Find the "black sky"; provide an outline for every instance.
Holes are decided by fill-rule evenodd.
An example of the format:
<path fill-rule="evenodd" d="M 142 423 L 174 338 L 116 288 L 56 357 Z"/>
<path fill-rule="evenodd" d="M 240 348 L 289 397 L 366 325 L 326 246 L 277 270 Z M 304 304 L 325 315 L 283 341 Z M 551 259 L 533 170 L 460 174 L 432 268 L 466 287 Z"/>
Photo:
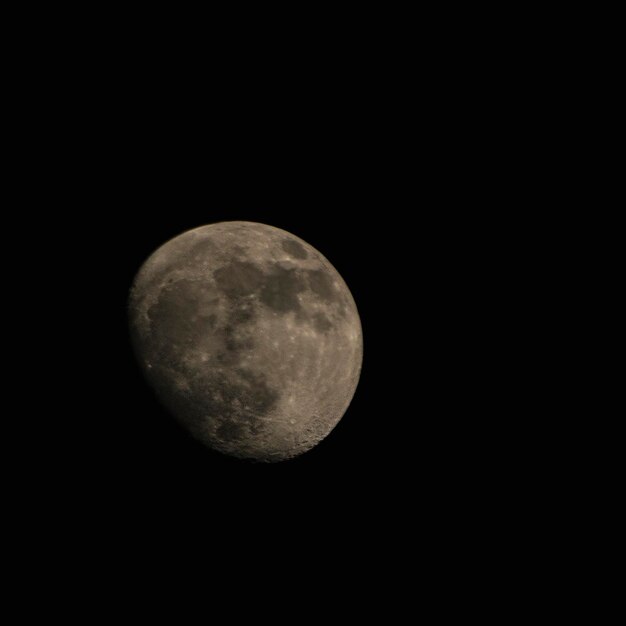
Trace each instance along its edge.
<path fill-rule="evenodd" d="M 400 100 L 377 116 L 347 100 L 340 108 L 290 107 L 278 110 L 223 106 L 206 117 L 192 99 L 187 114 L 163 119 L 139 98 L 126 109 L 114 110 L 100 104 L 97 124 L 90 109 L 83 109 L 85 133 L 78 133 L 70 155 L 56 154 L 60 172 L 45 182 L 46 193 L 63 206 L 46 218 L 65 234 L 57 240 L 48 300 L 66 331 L 55 336 L 63 363 L 54 392 L 64 417 L 54 436 L 62 441 L 52 465 L 62 471 L 57 482 L 68 505 L 96 512 L 122 533 L 126 519 L 151 533 L 151 528 L 198 526 L 227 531 L 231 524 L 282 528 L 288 534 L 299 525 L 317 527 L 322 534 L 351 533 L 351 528 L 383 514 L 392 526 L 410 524 L 409 509 L 424 510 L 433 526 L 440 523 L 439 507 L 474 507 L 492 480 L 493 437 L 500 425 L 495 416 L 507 409 L 500 393 L 494 394 L 494 374 L 485 372 L 485 328 L 498 323 L 498 309 L 490 305 L 501 283 L 488 277 L 498 259 L 488 256 L 483 245 L 499 222 L 486 212 L 499 192 L 480 168 L 470 166 L 470 156 L 433 101 L 415 119 Z M 215 455 L 191 439 L 157 403 L 136 367 L 128 339 L 126 302 L 131 282 L 140 265 L 158 246 L 187 229 L 222 220 L 258 221 L 282 228 L 309 242 L 332 262 L 352 291 L 363 325 L 364 357 L 360 382 L 349 410 L 334 431 L 312 451 L 292 461 L 269 466 L 248 464 Z M 498 439 L 495 454 L 504 458 L 513 445 L 506 437 Z M 506 245 L 506 231 L 500 228 L 499 241 Z"/>
<path fill-rule="evenodd" d="M 559 465 L 552 482 L 544 480 L 542 459 L 556 459 L 569 424 L 548 426 L 560 403 L 541 402 L 560 370 L 551 338 L 562 322 L 549 314 L 549 298 L 570 266 L 566 256 L 545 280 L 542 249 L 554 250 L 572 213 L 558 178 L 550 195 L 543 191 L 562 162 L 554 132 L 572 107 L 550 104 L 556 66 L 539 52 L 537 66 L 528 68 L 528 29 L 518 41 L 509 36 L 517 18 L 496 27 L 480 13 L 484 28 L 503 40 L 494 42 L 453 10 L 437 23 L 394 15 L 381 24 L 378 8 L 371 26 L 323 14 L 324 26 L 302 41 L 299 23 L 275 17 L 292 42 L 284 42 L 251 19 L 249 26 L 262 41 L 246 40 L 239 17 L 227 30 L 219 20 L 184 20 L 174 37 L 172 24 L 157 28 L 146 13 L 134 22 L 116 13 L 99 39 L 94 32 L 104 18 L 61 19 L 77 40 L 40 18 L 48 39 L 18 35 L 7 66 L 20 80 L 8 89 L 7 129 L 18 138 L 8 149 L 7 180 L 15 185 L 4 206 L 5 302 L 26 330 L 5 323 L 5 344 L 18 343 L 19 359 L 6 358 L 3 450 L 15 454 L 5 473 L 8 492 L 18 497 L 4 508 L 20 532 L 6 534 L 23 570 L 8 568 L 10 578 L 26 584 L 20 612 L 35 605 L 47 612 L 57 601 L 101 615 L 131 599 L 144 611 L 174 599 L 176 624 L 191 598 L 201 600 L 201 619 L 217 619 L 222 588 L 232 615 L 240 608 L 298 619 L 320 609 L 325 620 L 338 618 L 333 600 L 343 598 L 351 622 L 356 610 L 381 605 L 384 622 L 419 615 L 430 598 L 437 615 L 450 606 L 467 615 L 472 601 L 488 606 L 508 588 L 520 590 L 509 611 L 526 606 L 539 574 L 546 572 L 545 594 L 554 588 L 540 536 L 552 544 L 562 529 L 544 533 L 550 504 L 566 483 L 569 466 Z M 275 465 L 253 465 L 218 456 L 192 440 L 156 402 L 135 364 L 128 340 L 126 302 L 132 279 L 142 262 L 161 244 L 189 228 L 230 219 L 265 222 L 296 234 L 324 254 L 342 275 L 354 296 L 363 324 L 364 358 L 360 382 L 349 410 L 331 435 L 303 457 Z M 577 125 L 566 122 L 566 147 L 578 141 Z M 51 596 L 44 601 L 32 584 L 38 576 Z M 327 46 L 326 29 L 334 27 L 339 50 Z M 15 439 L 7 430 L 16 422 L 26 433 Z M 177 598 L 169 579 L 184 579 Z M 522 581 L 514 585 L 507 574 L 520 571 Z M 230 35 L 223 43 L 213 34 L 224 29 Z M 562 209 L 551 224 L 548 217 L 555 206 Z M 518 566 L 527 560 L 530 577 Z M 504 54 L 508 39 L 515 55 Z"/>

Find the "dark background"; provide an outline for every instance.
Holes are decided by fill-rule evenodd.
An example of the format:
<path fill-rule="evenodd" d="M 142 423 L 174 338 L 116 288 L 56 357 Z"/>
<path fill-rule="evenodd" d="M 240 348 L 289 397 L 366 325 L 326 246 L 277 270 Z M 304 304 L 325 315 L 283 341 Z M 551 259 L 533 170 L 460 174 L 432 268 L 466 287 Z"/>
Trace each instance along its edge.
<path fill-rule="evenodd" d="M 86 133 L 75 132 L 69 149 L 53 155 L 60 163 L 47 183 L 48 194 L 62 196 L 67 210 L 53 212 L 47 219 L 65 231 L 54 258 L 50 297 L 65 332 L 54 335 L 68 365 L 52 394 L 65 409 L 63 451 L 56 463 L 64 468 L 64 492 L 80 506 L 84 500 L 117 520 L 150 519 L 174 524 L 201 523 L 222 527 L 296 516 L 302 525 L 308 518 L 335 532 L 382 514 L 395 524 L 409 523 L 404 511 L 422 507 L 440 523 L 436 512 L 447 503 L 479 503 L 478 492 L 494 479 L 486 459 L 509 454 L 505 436 L 495 451 L 491 443 L 502 426 L 492 416 L 502 396 L 493 392 L 497 357 L 486 358 L 487 335 L 499 322 L 502 303 L 493 303 L 494 246 L 484 246 L 494 228 L 500 229 L 497 246 L 508 246 L 510 225 L 487 211 L 500 187 L 486 184 L 468 158 L 459 166 L 460 150 L 449 150 L 455 127 L 448 124 L 445 134 L 438 100 L 423 111 L 416 125 L 400 99 L 372 122 L 371 111 L 352 100 L 323 114 L 312 104 L 304 108 L 240 110 L 223 105 L 204 128 L 198 108 L 161 126 L 161 112 L 137 105 L 116 114 L 101 103 L 73 119 L 75 131 L 84 118 Z M 222 220 L 253 220 L 283 228 L 313 245 L 337 268 L 353 293 L 363 325 L 364 353 L 362 376 L 351 406 L 335 430 L 314 449 L 297 459 L 273 465 L 255 465 L 225 458 L 194 442 L 158 404 L 136 366 L 128 340 L 126 302 L 133 277 L 145 259 L 160 245 L 187 229 Z"/>
<path fill-rule="evenodd" d="M 114 15 L 115 28 L 96 33 L 105 16 L 79 24 L 67 17 L 68 37 L 42 16 L 41 39 L 30 16 L 11 51 L 8 128 L 18 138 L 10 148 L 5 177 L 15 188 L 3 221 L 7 306 L 26 328 L 27 349 L 17 325 L 5 324 L 5 346 L 17 339 L 19 358 L 7 359 L 6 406 L 5 429 L 17 423 L 26 434 L 3 439 L 4 451 L 20 450 L 5 473 L 18 504 L 6 507 L 21 534 L 7 535 L 25 572 L 26 606 L 83 598 L 99 616 L 121 591 L 145 609 L 169 598 L 169 583 L 155 600 L 155 582 L 186 576 L 180 597 L 200 599 L 209 618 L 223 588 L 237 595 L 229 610 L 244 606 L 275 617 L 287 596 L 309 611 L 339 596 L 350 609 L 381 605 L 385 622 L 404 599 L 412 615 L 431 597 L 437 613 L 451 605 L 465 614 L 472 601 L 488 606 L 508 588 L 521 590 L 509 609 L 527 605 L 527 591 L 543 573 L 547 596 L 554 582 L 541 538 L 552 547 L 564 530 L 549 517 L 571 469 L 558 461 L 570 415 L 550 433 L 550 417 L 563 413 L 559 395 L 544 401 L 560 371 L 557 336 L 564 320 L 549 307 L 571 263 L 555 249 L 571 216 L 569 203 L 552 224 L 547 215 L 579 181 L 557 178 L 562 148 L 576 156 L 580 134 L 568 115 L 577 90 L 562 100 L 553 96 L 564 74 L 563 45 L 545 34 L 558 53 L 530 60 L 528 30 L 517 39 L 510 32 L 518 17 L 493 29 L 491 20 L 477 15 L 489 37 L 450 11 L 438 23 L 372 15 L 372 26 L 322 17 L 326 26 L 304 38 L 295 22 L 287 28 L 288 42 L 251 23 L 261 41 L 247 40 L 237 19 L 221 42 L 221 22 L 197 20 L 199 33 L 190 35 L 190 24 L 160 28 Z M 190 439 L 158 405 L 135 366 L 127 338 L 126 299 L 135 271 L 159 245 L 187 229 L 223 219 L 254 220 L 284 228 L 312 244 L 332 262 L 351 288 L 363 322 L 364 360 L 360 383 L 348 412 L 327 439 L 298 459 L 266 467 L 218 457 Z M 32 578 L 41 574 L 51 602 L 33 602 Z M 506 574 L 530 565 L 529 579 L 516 586 Z M 253 604 L 248 595 L 266 583 L 272 592 Z M 25 222 L 15 229 L 7 223 L 15 215 Z"/>
<path fill-rule="evenodd" d="M 127 68 L 108 81 L 94 71 L 42 121 L 37 157 L 46 167 L 36 189 L 55 202 L 37 216 L 36 229 L 54 251 L 40 269 L 50 322 L 44 330 L 54 344 L 48 354 L 62 355 L 45 363 L 52 382 L 45 402 L 62 419 L 45 419 L 53 444 L 47 451 L 49 473 L 38 474 L 53 507 L 74 513 L 79 532 L 96 534 L 104 551 L 141 546 L 148 552 L 189 542 L 215 552 L 232 547 L 288 552 L 294 545 L 312 557 L 332 540 L 358 553 L 365 535 L 367 546 L 361 556 L 408 551 L 418 535 L 429 545 L 445 536 L 446 545 L 457 545 L 473 526 L 509 490 L 506 461 L 516 449 L 514 425 L 520 397 L 506 393 L 508 369 L 501 367 L 512 330 L 501 325 L 513 303 L 501 296 L 508 279 L 500 270 L 506 249 L 515 241 L 515 212 L 523 195 L 501 153 L 502 132 L 486 136 L 479 112 L 469 102 L 459 108 L 457 94 L 438 88 L 444 77 L 426 69 L 410 82 L 399 68 L 371 66 L 347 78 L 329 77 L 321 91 L 296 75 L 287 84 L 234 76 L 247 90 L 231 90 L 211 74 L 201 84 L 170 69 L 166 91 L 160 73 L 146 74 Z M 337 268 L 353 293 L 363 325 L 364 357 L 361 378 L 349 410 L 333 432 L 313 450 L 294 460 L 273 465 L 249 464 L 219 456 L 192 440 L 157 403 L 135 364 L 128 339 L 126 302 L 133 277 L 145 259 L 160 245 L 189 228 L 222 220 L 253 220 L 283 228 L 313 245 Z M 51 93 L 65 93 L 58 78 Z M 414 86 L 421 86 L 420 99 L 410 97 Z"/>
<path fill-rule="evenodd" d="M 466 284 L 465 216 L 440 204 L 440 180 L 429 180 L 418 168 L 409 179 L 398 181 L 398 171 L 407 166 L 405 154 L 392 157 L 378 144 L 364 155 L 355 150 L 338 160 L 331 149 L 299 150 L 290 158 L 274 159 L 271 151 L 244 165 L 239 162 L 220 169 L 172 160 L 173 147 L 163 162 L 128 163 L 133 175 L 121 183 L 117 176 L 103 183 L 95 235 L 81 246 L 92 279 L 75 284 L 78 309 L 74 330 L 83 346 L 76 369 L 82 385 L 77 415 L 80 426 L 70 437 L 80 462 L 71 466 L 71 479 L 91 505 L 120 524 L 160 526 L 220 528 L 227 534 L 234 528 L 282 528 L 285 537 L 307 527 L 316 536 L 340 535 L 348 543 L 354 539 L 352 526 L 374 525 L 382 515 L 384 527 L 400 532 L 418 510 L 435 526 L 455 520 L 438 517 L 451 503 L 477 503 L 484 467 L 485 436 L 493 441 L 493 424 L 487 421 L 480 377 L 481 355 L 475 351 L 472 308 L 480 294 L 475 276 Z M 252 220 L 274 225 L 297 235 L 322 252 L 344 277 L 357 303 L 363 327 L 364 359 L 360 382 L 347 413 L 330 435 L 311 451 L 294 460 L 270 465 L 247 463 L 223 457 L 195 442 L 160 406 L 139 373 L 127 338 L 126 301 L 132 280 L 141 263 L 161 244 L 189 228 L 221 220 Z"/>

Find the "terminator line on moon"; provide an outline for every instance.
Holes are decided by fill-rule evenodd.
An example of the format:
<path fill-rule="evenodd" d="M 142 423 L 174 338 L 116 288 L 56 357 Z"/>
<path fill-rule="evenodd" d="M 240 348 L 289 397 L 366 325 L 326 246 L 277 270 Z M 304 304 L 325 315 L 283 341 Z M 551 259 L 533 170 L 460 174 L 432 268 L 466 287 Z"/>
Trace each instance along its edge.
<path fill-rule="evenodd" d="M 284 230 L 258 223 L 235 221 L 212 224 L 187 231 L 164 244 L 147 259 L 135 278 L 129 298 L 129 318 L 132 342 L 141 368 L 163 405 L 199 440 L 214 450 L 235 457 L 267 462 L 286 460 L 310 450 L 336 426 L 350 404 L 360 376 L 363 350 L 361 325 L 357 309 L 348 287 L 333 266 L 312 246 Z"/>

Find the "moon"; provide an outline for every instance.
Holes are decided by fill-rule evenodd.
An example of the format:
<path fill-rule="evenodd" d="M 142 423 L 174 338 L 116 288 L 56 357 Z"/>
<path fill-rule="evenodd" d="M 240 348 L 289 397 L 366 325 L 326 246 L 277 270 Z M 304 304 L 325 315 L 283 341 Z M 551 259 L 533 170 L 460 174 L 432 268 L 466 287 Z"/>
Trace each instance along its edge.
<path fill-rule="evenodd" d="M 233 221 L 206 225 L 183 233 L 161 246 L 145 261 L 134 279 L 128 303 L 130 333 L 135 355 L 146 378 L 163 405 L 197 439 L 210 448 L 228 456 L 262 462 L 275 462 L 293 458 L 313 448 L 332 431 L 347 410 L 358 384 L 362 364 L 363 346 L 361 323 L 353 297 L 339 273 L 321 253 L 301 239 L 281 229 L 260 223 Z"/>

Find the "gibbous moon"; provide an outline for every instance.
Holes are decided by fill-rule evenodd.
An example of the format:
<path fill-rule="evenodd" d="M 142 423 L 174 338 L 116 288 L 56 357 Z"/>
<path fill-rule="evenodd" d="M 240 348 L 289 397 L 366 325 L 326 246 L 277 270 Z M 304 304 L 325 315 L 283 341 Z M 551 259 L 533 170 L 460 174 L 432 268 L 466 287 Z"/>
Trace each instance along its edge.
<path fill-rule="evenodd" d="M 357 308 L 348 287 L 333 266 L 312 246 L 284 230 L 258 223 L 235 221 L 206 225 L 183 233 L 157 249 L 145 262 L 135 278 L 129 298 L 129 323 L 135 354 L 148 381 L 165 407 L 181 422 L 192 435 L 212 449 L 237 458 L 268 462 L 287 460 L 311 449 L 331 432 L 348 408 L 358 383 L 363 355 L 362 331 Z"/>

